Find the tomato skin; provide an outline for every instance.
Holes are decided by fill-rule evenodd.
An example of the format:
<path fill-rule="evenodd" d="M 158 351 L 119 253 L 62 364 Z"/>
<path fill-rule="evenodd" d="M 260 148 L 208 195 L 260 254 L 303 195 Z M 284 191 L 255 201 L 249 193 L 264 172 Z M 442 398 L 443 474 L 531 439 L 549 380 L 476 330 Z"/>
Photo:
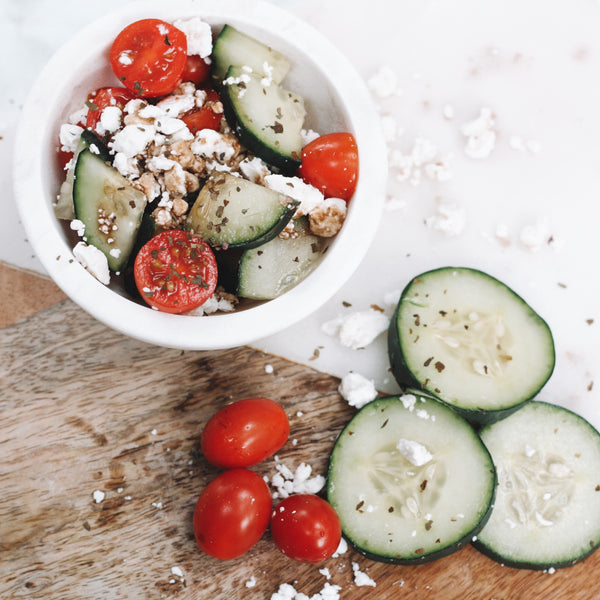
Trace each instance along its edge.
<path fill-rule="evenodd" d="M 88 95 L 88 110 L 85 127 L 95 130 L 100 119 L 104 109 L 109 106 L 117 106 L 122 110 L 127 103 L 137 96 L 128 89 L 123 87 L 102 87 Z"/>
<path fill-rule="evenodd" d="M 181 78 L 182 81 L 190 81 L 197 85 L 195 86 L 200 86 L 208 82 L 210 78 L 210 64 L 198 55 L 189 55 L 187 59 Z"/>
<path fill-rule="evenodd" d="M 223 472 L 208 484 L 199 497 L 193 515 L 193 529 L 197 544 L 203 552 L 221 560 L 233 559 L 243 554 L 256 544 L 268 527 L 272 507 L 270 491 L 264 480 L 257 474 L 246 469 L 234 469 Z"/>
<path fill-rule="evenodd" d="M 140 97 L 159 97 L 171 93 L 179 83 L 187 61 L 187 39 L 184 33 L 171 24 L 159 19 L 143 19 L 130 24 L 119 33 L 112 44 L 109 57 L 112 70 L 123 85 Z"/>
<path fill-rule="evenodd" d="M 194 109 L 181 117 L 193 135 L 203 129 L 212 129 L 216 131 L 220 131 L 221 122 L 223 117 L 222 110 L 222 105 L 219 105 L 220 110 L 215 111 L 215 104 L 221 102 L 218 93 L 212 89 L 206 89 L 206 99 L 203 105 L 199 108 Z"/>
<path fill-rule="evenodd" d="M 273 510 L 270 524 L 273 540 L 282 553 L 291 558 L 301 562 L 314 563 L 331 557 L 338 548 L 341 538 L 341 526 L 339 518 L 332 506 L 326 501 L 318 496 L 310 494 L 295 494 L 281 501 Z"/>
<path fill-rule="evenodd" d="M 354 193 L 358 179 L 359 163 L 357 145 L 353 134 L 344 132 L 337 132 L 323 135 L 310 142 L 303 148 L 301 165 L 298 173 L 303 180 L 317 188 L 327 197 L 339 198 L 349 202 Z"/>
<path fill-rule="evenodd" d="M 249 398 L 234 402 L 224 407 L 211 417 L 204 427 L 201 437 L 201 448 L 207 461 L 220 468 L 247 467 L 258 463 L 272 455 L 283 446 L 289 436 L 290 428 L 286 413 L 277 402 L 264 398 Z"/>
<path fill-rule="evenodd" d="M 218 272 L 216 260 L 210 247 L 199 237 L 182 230 L 168 230 L 155 235 L 139 250 L 134 263 L 134 277 L 136 285 L 143 299 L 151 306 L 161 311 L 171 313 L 181 313 L 199 307 L 213 294 L 216 287 Z"/>

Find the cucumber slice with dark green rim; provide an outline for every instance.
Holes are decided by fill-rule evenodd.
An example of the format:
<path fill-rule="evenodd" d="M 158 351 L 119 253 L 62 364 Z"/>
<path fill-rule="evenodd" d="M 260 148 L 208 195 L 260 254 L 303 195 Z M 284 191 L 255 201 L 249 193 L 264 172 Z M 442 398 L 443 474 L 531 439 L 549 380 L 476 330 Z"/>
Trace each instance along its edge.
<path fill-rule="evenodd" d="M 76 161 L 78 156 L 81 151 L 87 148 L 91 148 L 91 151 L 99 155 L 105 161 L 110 162 L 111 158 L 109 149 L 104 143 L 95 133 L 88 129 L 84 129 L 81 135 L 76 149 L 72 158 L 71 165 L 67 171 L 65 179 L 61 186 L 56 204 L 54 206 L 54 211 L 57 218 L 67 220 L 75 219 L 75 211 L 73 201 L 73 187 Z"/>
<path fill-rule="evenodd" d="M 253 249 L 244 251 L 240 260 L 238 271 L 238 285 L 237 294 L 241 297 L 258 300 L 267 300 L 276 298 L 294 287 L 304 279 L 315 269 L 326 250 L 326 246 L 322 238 L 303 232 L 294 238 L 288 239 L 275 238 L 269 242 Z"/>
<path fill-rule="evenodd" d="M 289 60 L 279 52 L 229 25 L 225 25 L 215 40 L 213 47 L 211 69 L 212 77 L 219 81 L 226 77 L 227 72 L 230 66 L 249 66 L 256 72 L 268 77 L 276 84 L 281 82 L 289 70 L 290 66 Z"/>
<path fill-rule="evenodd" d="M 212 246 L 225 248 L 251 248 L 265 243 L 277 236 L 285 227 L 294 214 L 299 203 L 291 198 L 262 186 L 228 173 L 217 173 L 210 176 L 200 191 L 189 213 L 186 226 Z"/>
<path fill-rule="evenodd" d="M 463 547 L 482 527 L 490 513 L 496 482 L 494 467 L 489 453 L 469 423 L 449 407 L 435 400 L 407 394 L 374 400 L 359 411 L 339 435 L 331 455 L 327 486 L 327 498 L 340 517 L 343 534 L 357 551 L 374 560 L 400 564 L 419 564 L 449 555 Z"/>
<path fill-rule="evenodd" d="M 487 274 L 473 269 L 448 267 L 427 272 L 413 279 L 403 291 L 389 329 L 388 338 L 389 356 L 393 373 L 400 385 L 422 389 L 454 407 L 470 420 L 480 423 L 491 422 L 507 415 L 535 396 L 548 380 L 554 368 L 555 354 L 552 334 L 546 322 L 519 296 L 504 284 Z"/>
<path fill-rule="evenodd" d="M 483 427 L 480 434 L 496 465 L 498 476 L 497 498 L 490 519 L 478 536 L 475 546 L 484 553 L 505 565 L 524 568 L 539 569 L 566 567 L 578 562 L 596 550 L 600 544 L 600 434 L 583 418 L 564 408 L 534 400 L 502 421 Z"/>
<path fill-rule="evenodd" d="M 273 83 L 265 83 L 263 76 L 246 70 L 242 67 L 233 66 L 228 69 L 221 96 L 226 119 L 243 146 L 270 165 L 274 166 L 284 174 L 294 175 L 300 165 L 303 143 L 301 132 L 306 114 L 303 99 L 295 93 L 288 91 Z"/>
<path fill-rule="evenodd" d="M 126 265 L 134 244 L 147 201 L 145 195 L 136 188 L 114 168 L 88 148 L 83 150 L 79 155 L 76 164 L 73 194 L 76 217 L 85 224 L 84 240 L 101 250 L 107 258 L 109 267 L 112 271 L 118 272 Z"/>

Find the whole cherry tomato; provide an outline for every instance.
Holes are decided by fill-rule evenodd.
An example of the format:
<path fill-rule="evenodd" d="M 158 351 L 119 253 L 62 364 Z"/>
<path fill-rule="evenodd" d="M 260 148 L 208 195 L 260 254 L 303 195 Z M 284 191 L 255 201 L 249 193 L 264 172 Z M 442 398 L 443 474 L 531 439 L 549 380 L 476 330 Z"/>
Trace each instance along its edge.
<path fill-rule="evenodd" d="M 282 447 L 289 435 L 290 427 L 286 413 L 277 402 L 264 398 L 249 398 L 234 402 L 224 407 L 211 417 L 204 427 L 201 437 L 201 447 L 205 457 L 212 465 L 222 468 L 247 467 L 258 463 L 270 456 Z"/>
<path fill-rule="evenodd" d="M 206 62 L 206 60 L 197 55 L 189 55 L 187 59 L 185 67 L 181 76 L 181 81 L 190 81 L 199 86 L 205 84 L 210 78 L 210 64 Z"/>
<path fill-rule="evenodd" d="M 116 106 L 122 110 L 127 103 L 136 97 L 134 93 L 128 89 L 123 87 L 104 87 L 97 90 L 89 95 L 87 103 L 88 107 L 87 117 L 85 126 L 90 129 L 96 129 L 97 125 L 100 120 L 103 110 L 110 106 Z"/>
<path fill-rule="evenodd" d="M 318 562 L 332 556 L 337 549 L 341 540 L 341 526 L 339 518 L 332 506 L 326 501 L 318 496 L 310 494 L 295 494 L 281 501 L 275 508 L 272 513 L 270 526 L 273 539 L 277 547 L 287 556 L 298 561 L 311 563 Z"/>
<path fill-rule="evenodd" d="M 213 293 L 217 285 L 218 272 L 216 260 L 210 247 L 199 237 L 182 230 L 168 230 L 155 235 L 141 248 L 134 261 L 134 277 L 136 285 L 143 299 L 151 306 L 163 312 L 178 313 L 189 311 L 202 305 Z"/>
<path fill-rule="evenodd" d="M 268 526 L 272 506 L 269 488 L 263 479 L 257 474 L 246 469 L 233 469 L 222 473 L 208 484 L 198 499 L 193 516 L 193 530 L 199 548 L 204 552 L 216 558 L 224 560 L 235 558 L 243 554 L 258 542 Z"/>
<path fill-rule="evenodd" d="M 170 94 L 179 83 L 187 61 L 187 39 L 185 34 L 171 24 L 159 19 L 143 19 L 128 25 L 117 35 L 110 49 L 110 63 L 113 71 L 122 84 L 138 96 L 145 97 L 156 97 Z"/>
<path fill-rule="evenodd" d="M 301 165 L 298 171 L 303 180 L 320 190 L 327 197 L 333 197 L 342 199 L 346 201 L 350 200 L 356 188 L 359 168 L 358 150 L 354 136 L 349 133 L 340 132 L 322 135 L 303 147 Z"/>

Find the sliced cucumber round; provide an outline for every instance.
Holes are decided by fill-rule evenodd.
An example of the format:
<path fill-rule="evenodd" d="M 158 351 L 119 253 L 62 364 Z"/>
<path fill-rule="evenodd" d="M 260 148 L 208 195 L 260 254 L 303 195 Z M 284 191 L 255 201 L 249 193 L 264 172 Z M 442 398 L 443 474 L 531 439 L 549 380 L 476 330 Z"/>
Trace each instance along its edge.
<path fill-rule="evenodd" d="M 226 119 L 243 146 L 270 165 L 274 166 L 284 174 L 294 175 L 300 165 L 303 142 L 301 133 L 306 112 L 303 99 L 296 94 L 284 89 L 272 82 L 265 82 L 264 76 L 237 66 L 233 66 L 228 69 L 221 96 Z"/>
<path fill-rule="evenodd" d="M 413 279 L 403 291 L 389 329 L 388 348 L 392 371 L 400 385 L 422 389 L 454 407 L 470 420 L 480 423 L 491 422 L 507 415 L 535 396 L 548 380 L 554 368 L 555 354 L 552 334 L 546 322 L 519 296 L 504 284 L 487 274 L 473 269 L 447 267 L 424 273 Z"/>
<path fill-rule="evenodd" d="M 226 248 L 251 248 L 265 243 L 277 236 L 286 226 L 294 214 L 299 202 L 278 192 L 228 173 L 215 173 L 209 178 L 201 189 L 188 215 L 186 226 L 212 246 Z"/>
<path fill-rule="evenodd" d="M 332 452 L 328 475 L 327 496 L 340 518 L 344 535 L 357 551 L 374 560 L 402 564 L 415 564 L 425 562 L 451 554 L 470 542 L 485 522 L 491 509 L 496 481 L 494 467 L 489 453 L 469 423 L 449 407 L 433 399 L 406 394 L 372 401 L 360 410 L 340 434 Z"/>
<path fill-rule="evenodd" d="M 566 409 L 545 403 L 535 401 L 528 404 L 502 421 L 483 427 L 479 434 L 492 455 L 498 474 L 498 486 L 495 504 L 490 519 L 478 536 L 475 546 L 484 553 L 508 566 L 537 569 L 555 568 L 569 566 L 583 559 L 597 549 L 600 544 L 600 435 L 586 420 Z"/>

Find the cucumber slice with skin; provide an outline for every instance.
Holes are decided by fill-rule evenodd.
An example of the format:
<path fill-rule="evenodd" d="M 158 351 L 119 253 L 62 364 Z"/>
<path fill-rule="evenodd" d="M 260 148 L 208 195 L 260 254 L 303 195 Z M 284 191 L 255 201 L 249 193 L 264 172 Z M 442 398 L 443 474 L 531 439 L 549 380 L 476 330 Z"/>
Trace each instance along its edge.
<path fill-rule="evenodd" d="M 600 435 L 586 420 L 564 408 L 534 400 L 502 421 L 483 427 L 479 434 L 492 455 L 498 472 L 498 484 L 496 500 L 490 519 L 478 536 L 475 546 L 485 554 L 508 566 L 536 569 L 565 567 L 577 563 L 596 550 L 600 544 Z"/>
<path fill-rule="evenodd" d="M 117 273 L 126 265 L 134 245 L 144 210 L 147 203 L 146 196 L 138 190 L 114 168 L 89 149 L 82 150 L 77 159 L 73 189 L 73 194 L 76 217 L 84 223 L 85 227 L 84 237 L 85 241 L 101 250 L 107 258 L 109 269 Z"/>
<path fill-rule="evenodd" d="M 419 564 L 446 556 L 460 549 L 476 535 L 490 514 L 496 482 L 495 470 L 489 453 L 469 423 L 449 407 L 433 399 L 406 394 L 374 400 L 362 408 L 347 425 L 338 438 L 331 455 L 328 474 L 327 497 L 340 518 L 344 535 L 357 551 L 374 560 L 400 564 Z"/>
<path fill-rule="evenodd" d="M 237 136 L 241 144 L 254 154 L 286 175 L 294 175 L 301 163 L 301 156 L 303 144 L 301 133 L 306 113 L 303 99 L 295 93 L 288 91 L 273 83 L 265 83 L 262 75 L 247 71 L 244 67 L 232 66 L 228 70 L 221 95 L 226 120 Z"/>
<path fill-rule="evenodd" d="M 556 361 L 552 334 L 546 322 L 520 297 L 504 284 L 489 275 L 473 269 L 448 267 L 427 272 L 413 279 L 403 291 L 388 332 L 388 349 L 393 374 L 401 386 L 416 387 L 453 406 L 471 421 L 479 423 L 492 422 L 506 416 L 534 397 L 550 377 Z"/>
<path fill-rule="evenodd" d="M 186 226 L 213 247 L 232 248 L 251 248 L 265 243 L 277 236 L 285 227 L 294 214 L 299 202 L 289 197 L 262 186 L 228 173 L 217 173 L 210 176 L 200 191 L 189 213 Z"/>
<path fill-rule="evenodd" d="M 282 81 L 290 68 L 290 62 L 285 56 L 270 47 L 238 30 L 230 25 L 225 25 L 215 40 L 211 57 L 211 75 L 218 81 L 224 79 L 230 66 L 249 66 L 256 72 L 268 77 L 277 85 Z"/>
<path fill-rule="evenodd" d="M 294 238 L 286 239 L 275 238 L 269 242 L 253 249 L 247 250 L 242 254 L 238 269 L 238 285 L 237 294 L 241 297 L 258 300 L 268 300 L 278 297 L 294 287 L 309 275 L 315 269 L 326 249 L 323 239 L 305 232 Z M 302 221 L 302 217 L 294 221 Z"/>

